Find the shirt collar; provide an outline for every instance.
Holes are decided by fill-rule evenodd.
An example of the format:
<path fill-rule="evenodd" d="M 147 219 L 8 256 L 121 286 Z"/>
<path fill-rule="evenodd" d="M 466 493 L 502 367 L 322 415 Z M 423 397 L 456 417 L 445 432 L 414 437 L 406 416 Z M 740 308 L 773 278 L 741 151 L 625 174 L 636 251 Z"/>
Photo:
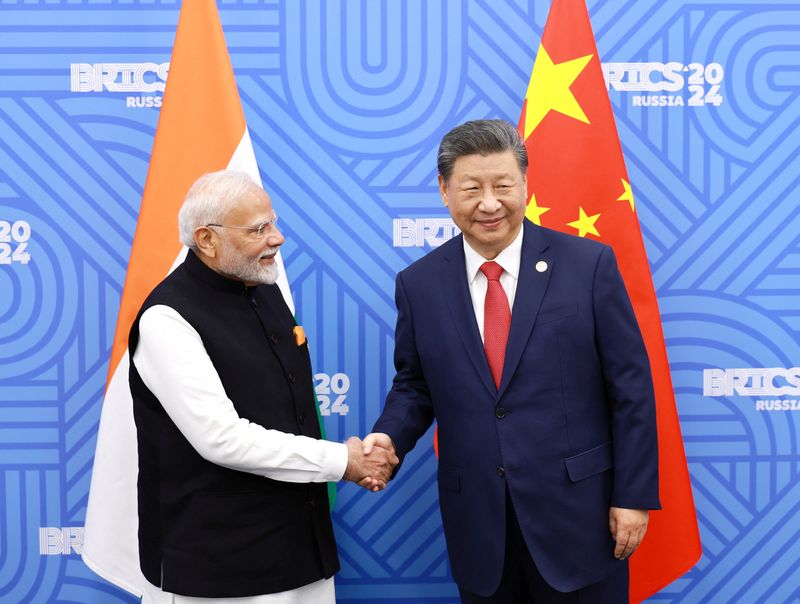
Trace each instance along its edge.
<path fill-rule="evenodd" d="M 519 269 L 521 261 L 521 250 L 524 230 L 521 223 L 517 235 L 507 247 L 502 250 L 494 260 L 499 265 L 516 280 L 519 275 Z M 481 266 L 488 261 L 472 248 L 467 242 L 466 238 L 463 238 L 463 243 L 467 276 L 470 284 L 472 284 Z"/>

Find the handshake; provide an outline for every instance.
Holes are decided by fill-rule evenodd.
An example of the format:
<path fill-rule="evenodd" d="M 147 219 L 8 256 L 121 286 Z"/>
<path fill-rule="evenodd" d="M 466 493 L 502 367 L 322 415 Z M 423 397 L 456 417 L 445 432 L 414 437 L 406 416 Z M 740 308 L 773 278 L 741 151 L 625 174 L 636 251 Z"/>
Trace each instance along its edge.
<path fill-rule="evenodd" d="M 347 466 L 343 478 L 371 491 L 379 491 L 385 488 L 395 468 L 399 462 L 392 440 L 387 434 L 379 433 L 373 433 L 366 436 L 363 441 L 357 437 L 352 437 L 347 440 L 348 458 Z"/>

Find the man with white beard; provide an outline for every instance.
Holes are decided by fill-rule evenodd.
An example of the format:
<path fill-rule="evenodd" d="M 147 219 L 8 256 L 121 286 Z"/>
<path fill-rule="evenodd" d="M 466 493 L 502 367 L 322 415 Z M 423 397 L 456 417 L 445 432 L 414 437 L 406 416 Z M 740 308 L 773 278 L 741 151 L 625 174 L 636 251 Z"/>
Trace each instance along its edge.
<path fill-rule="evenodd" d="M 154 587 L 153 600 L 177 604 L 236 598 L 237 604 L 267 604 L 303 602 L 335 603 L 333 576 L 339 567 L 327 500 L 326 481 L 352 480 L 373 491 L 384 487 L 398 458 L 382 448 L 364 456 L 360 439 L 353 437 L 344 444 L 321 440 L 314 398 L 308 345 L 276 285 L 279 270 L 274 257 L 283 241 L 269 195 L 245 174 L 223 171 L 203 175 L 191 188 L 179 213 L 180 239 L 189 248 L 186 260 L 152 291 L 140 310 L 129 335 L 130 373 L 139 456 L 139 547 L 141 571 Z"/>

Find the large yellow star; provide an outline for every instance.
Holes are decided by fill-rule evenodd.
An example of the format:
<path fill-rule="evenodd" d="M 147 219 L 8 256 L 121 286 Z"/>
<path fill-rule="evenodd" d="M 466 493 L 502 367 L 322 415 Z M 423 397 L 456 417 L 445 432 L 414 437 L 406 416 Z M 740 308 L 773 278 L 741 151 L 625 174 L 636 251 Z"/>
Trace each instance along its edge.
<path fill-rule="evenodd" d="M 623 178 L 621 180 L 624 191 L 617 199 L 617 201 L 628 201 L 630 205 L 632 211 L 635 211 L 634 199 L 631 187 L 628 181 Z"/>
<path fill-rule="evenodd" d="M 569 88 L 593 57 L 591 54 L 557 64 L 553 63 L 544 46 L 540 45 L 526 95 L 527 102 L 524 135 L 526 139 L 552 109 L 587 124 L 590 122 Z"/>
<path fill-rule="evenodd" d="M 549 208 L 541 207 L 537 205 L 535 195 L 536 194 L 531 195 L 531 196 L 525 211 L 525 216 L 534 223 L 541 226 L 541 216 L 551 209 Z"/>
<path fill-rule="evenodd" d="M 600 216 L 600 213 L 590 216 L 587 215 L 582 207 L 579 207 L 579 219 L 568 224 L 568 226 L 572 227 L 578 230 L 579 237 L 585 237 L 587 233 L 600 237 L 600 235 L 595 226 L 595 223 Z"/>

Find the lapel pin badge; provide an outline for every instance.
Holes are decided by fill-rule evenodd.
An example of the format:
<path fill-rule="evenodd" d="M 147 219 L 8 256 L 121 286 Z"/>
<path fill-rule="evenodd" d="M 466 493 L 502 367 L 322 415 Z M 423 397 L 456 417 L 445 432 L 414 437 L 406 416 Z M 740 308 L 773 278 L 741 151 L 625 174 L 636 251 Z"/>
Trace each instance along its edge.
<path fill-rule="evenodd" d="M 296 342 L 297 346 L 300 346 L 306 343 L 306 338 L 303 327 L 298 325 L 293 328 L 293 332 Z"/>
<path fill-rule="evenodd" d="M 536 271 L 542 273 L 548 270 L 548 266 L 547 262 L 541 260 L 536 263 L 535 267 Z"/>

